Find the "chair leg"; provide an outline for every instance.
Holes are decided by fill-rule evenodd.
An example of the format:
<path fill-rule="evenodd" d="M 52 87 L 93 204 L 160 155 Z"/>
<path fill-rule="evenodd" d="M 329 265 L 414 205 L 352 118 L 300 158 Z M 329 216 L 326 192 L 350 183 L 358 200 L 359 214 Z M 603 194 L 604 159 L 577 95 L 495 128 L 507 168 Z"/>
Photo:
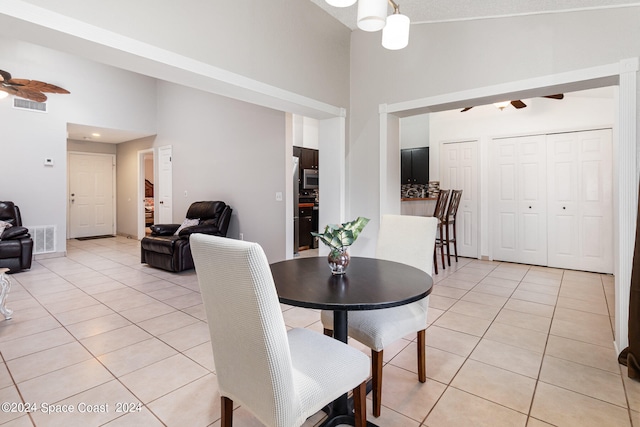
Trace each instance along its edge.
<path fill-rule="evenodd" d="M 439 228 L 440 240 L 441 246 L 440 244 L 441 253 L 442 269 L 444 270 L 446 269 L 444 257 L 444 238 L 443 234 L 442 223 Z"/>
<path fill-rule="evenodd" d="M 418 369 L 418 373 L 419 381 L 422 383 L 426 382 L 426 352 L 425 348 L 426 340 L 426 330 L 421 330 L 417 332 L 417 351 Z"/>
<path fill-rule="evenodd" d="M 221 396 L 221 427 L 232 427 L 233 415 L 233 401 L 225 396 Z"/>
<path fill-rule="evenodd" d="M 434 246 L 433 263 L 434 268 L 436 276 L 438 274 L 437 259 L 436 252 L 437 254 L 437 246 Z"/>
<path fill-rule="evenodd" d="M 333 335 L 333 331 L 331 329 L 323 328 L 324 335 L 329 336 L 327 337 L 332 337 Z"/>
<path fill-rule="evenodd" d="M 455 256 L 455 261 L 458 262 L 457 245 L 457 244 L 456 225 L 455 220 L 452 225 L 453 227 L 453 244 Z"/>
<path fill-rule="evenodd" d="M 371 349 L 372 359 L 372 390 L 373 410 L 373 414 L 376 418 L 380 416 L 381 408 L 382 374 L 383 358 L 383 350 L 377 351 Z"/>
<path fill-rule="evenodd" d="M 451 266 L 450 257 L 450 225 L 447 221 L 445 224 L 446 243 L 447 259 L 448 266 Z"/>
<path fill-rule="evenodd" d="M 366 416 L 366 380 L 353 390 L 354 413 L 355 423 L 355 427 L 364 427 L 367 425 Z"/>

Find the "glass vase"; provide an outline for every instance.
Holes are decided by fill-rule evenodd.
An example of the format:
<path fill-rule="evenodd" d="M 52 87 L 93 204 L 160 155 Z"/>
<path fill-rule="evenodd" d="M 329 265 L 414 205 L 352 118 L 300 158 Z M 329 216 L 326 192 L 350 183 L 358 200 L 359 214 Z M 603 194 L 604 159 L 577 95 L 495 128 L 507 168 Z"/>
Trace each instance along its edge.
<path fill-rule="evenodd" d="M 328 263 L 330 268 L 333 275 L 341 275 L 346 273 L 346 269 L 350 261 L 350 256 L 346 248 L 339 251 L 335 250 L 331 251 L 328 256 Z"/>

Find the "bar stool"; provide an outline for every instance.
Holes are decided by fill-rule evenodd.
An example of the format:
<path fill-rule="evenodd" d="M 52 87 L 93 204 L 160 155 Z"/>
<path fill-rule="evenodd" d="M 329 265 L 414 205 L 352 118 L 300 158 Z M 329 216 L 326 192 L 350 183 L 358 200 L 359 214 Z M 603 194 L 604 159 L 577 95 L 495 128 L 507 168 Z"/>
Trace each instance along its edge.
<path fill-rule="evenodd" d="M 443 221 L 443 225 L 445 229 L 445 240 L 442 244 L 446 244 L 448 265 L 451 266 L 450 257 L 450 251 L 449 244 L 453 243 L 455 257 L 455 261 L 458 261 L 457 249 L 456 226 L 456 217 L 463 190 L 452 190 L 450 200 Z M 453 237 L 450 236 L 450 228 L 452 228 Z"/>
<path fill-rule="evenodd" d="M 438 274 L 437 261 L 437 249 L 440 248 L 442 265 L 443 270 L 445 269 L 444 252 L 444 246 L 445 236 L 443 233 L 443 225 L 446 218 L 447 204 L 449 196 L 451 190 L 440 190 L 434 211 L 434 215 L 438 220 L 438 226 L 434 252 L 434 268 L 435 274 Z M 448 246 L 447 248 L 447 254 L 448 252 Z"/>

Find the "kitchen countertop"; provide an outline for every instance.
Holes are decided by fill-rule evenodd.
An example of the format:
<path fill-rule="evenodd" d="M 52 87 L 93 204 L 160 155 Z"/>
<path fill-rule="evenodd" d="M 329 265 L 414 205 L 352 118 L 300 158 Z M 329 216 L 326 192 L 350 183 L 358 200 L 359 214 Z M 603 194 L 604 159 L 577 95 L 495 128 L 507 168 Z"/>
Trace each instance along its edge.
<path fill-rule="evenodd" d="M 434 197 L 430 198 L 401 198 L 401 201 L 436 201 L 437 199 L 437 197 Z"/>
<path fill-rule="evenodd" d="M 298 207 L 301 208 L 309 208 L 314 207 L 314 203 L 299 203 Z"/>

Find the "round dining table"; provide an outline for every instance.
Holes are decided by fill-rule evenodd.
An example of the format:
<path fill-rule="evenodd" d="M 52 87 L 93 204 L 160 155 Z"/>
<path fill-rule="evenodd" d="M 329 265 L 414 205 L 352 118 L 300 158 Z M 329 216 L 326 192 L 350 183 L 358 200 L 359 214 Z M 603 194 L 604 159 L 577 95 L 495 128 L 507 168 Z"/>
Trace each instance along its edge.
<path fill-rule="evenodd" d="M 287 260 L 271 264 L 271 270 L 278 296 L 281 303 L 313 309 L 332 310 L 334 314 L 334 323 L 333 334 L 334 338 L 346 343 L 348 338 L 348 312 L 358 310 L 373 310 L 394 307 L 411 303 L 426 297 L 431 293 L 433 283 L 431 276 L 424 271 L 406 264 L 373 258 L 352 257 L 344 275 L 332 275 L 326 257 L 308 257 Z M 346 394 L 335 401 L 323 426 L 333 426 L 341 424 L 353 424 Z M 368 422 L 371 427 L 375 424 Z"/>

